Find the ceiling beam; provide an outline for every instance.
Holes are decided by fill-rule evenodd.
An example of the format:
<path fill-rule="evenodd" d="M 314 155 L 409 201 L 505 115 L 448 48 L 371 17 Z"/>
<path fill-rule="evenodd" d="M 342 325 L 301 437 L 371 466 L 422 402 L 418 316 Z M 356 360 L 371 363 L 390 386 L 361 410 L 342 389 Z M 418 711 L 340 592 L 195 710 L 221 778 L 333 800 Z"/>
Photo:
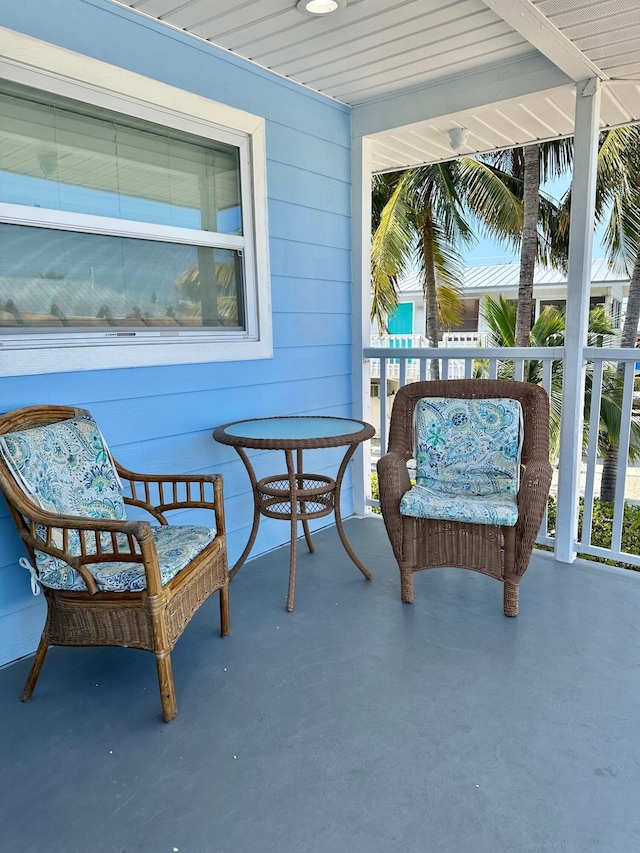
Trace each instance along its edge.
<path fill-rule="evenodd" d="M 607 81 L 610 77 L 593 62 L 538 9 L 530 0 L 483 0 L 484 3 L 575 82 L 594 77 Z"/>
<path fill-rule="evenodd" d="M 354 107 L 352 111 L 352 137 L 364 136 L 409 126 L 441 116 L 460 112 L 573 84 L 570 79 L 544 57 L 537 55 L 517 62 L 492 67 L 470 75 L 448 79 L 437 84 L 388 97 Z"/>

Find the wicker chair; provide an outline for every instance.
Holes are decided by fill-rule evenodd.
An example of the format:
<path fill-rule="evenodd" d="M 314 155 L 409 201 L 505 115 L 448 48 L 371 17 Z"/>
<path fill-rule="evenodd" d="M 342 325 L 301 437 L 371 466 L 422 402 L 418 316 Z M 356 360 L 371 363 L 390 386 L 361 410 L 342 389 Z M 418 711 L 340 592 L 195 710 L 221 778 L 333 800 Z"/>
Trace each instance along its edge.
<path fill-rule="evenodd" d="M 424 569 L 449 566 L 464 568 L 483 573 L 502 581 L 504 585 L 504 614 L 511 617 L 518 614 L 520 582 L 529 563 L 533 547 L 545 512 L 552 474 L 549 458 L 549 404 L 547 394 L 541 387 L 517 381 L 465 379 L 419 382 L 402 387 L 395 397 L 390 425 L 389 452 L 378 461 L 380 505 L 385 524 L 400 571 L 402 602 L 413 602 L 413 574 Z M 400 513 L 400 502 L 411 486 L 406 462 L 414 457 L 414 411 L 420 399 L 429 397 L 485 399 L 500 397 L 518 400 L 522 407 L 524 430 L 521 460 L 521 474 L 517 500 L 517 521 L 514 527 L 407 516 Z"/>
<path fill-rule="evenodd" d="M 220 592 L 221 635 L 226 636 L 229 630 L 228 579 L 222 478 L 217 474 L 200 476 L 142 475 L 127 470 L 113 461 L 97 427 L 86 410 L 59 406 L 28 407 L 0 416 L 0 487 L 6 498 L 13 519 L 42 583 L 47 604 L 46 624 L 21 699 L 30 700 L 49 645 L 134 647 L 155 653 L 164 721 L 171 721 L 178 711 L 169 652 L 199 607 L 215 590 Z M 73 468 L 68 494 L 78 494 L 91 479 L 91 491 L 84 497 L 88 510 L 64 514 L 54 506 L 65 501 L 54 471 L 66 454 Z M 214 512 L 215 528 L 167 525 L 166 511 L 200 507 Z M 28 473 L 44 463 L 55 484 L 35 489 Z M 124 504 L 150 515 L 154 522 L 125 519 Z M 86 454 L 92 467 L 83 469 L 84 486 L 74 480 Z M 25 447 L 30 452 L 31 442 L 37 442 L 31 469 L 25 466 Z"/>

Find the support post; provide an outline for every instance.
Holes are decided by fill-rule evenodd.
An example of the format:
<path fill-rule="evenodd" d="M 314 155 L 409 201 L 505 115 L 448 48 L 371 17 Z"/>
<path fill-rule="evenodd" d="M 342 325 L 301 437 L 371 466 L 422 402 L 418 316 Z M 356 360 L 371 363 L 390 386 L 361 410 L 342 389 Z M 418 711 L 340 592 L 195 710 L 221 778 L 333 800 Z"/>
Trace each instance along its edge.
<path fill-rule="evenodd" d="M 371 206 L 371 140 L 363 137 L 354 137 L 352 142 L 351 206 L 352 224 L 351 238 L 352 244 L 352 384 L 353 417 L 369 421 L 370 401 L 370 363 L 363 363 L 363 349 L 369 345 L 370 331 Z M 369 443 L 364 443 L 355 453 L 352 465 L 354 513 L 363 516 L 366 508 L 366 499 L 370 492 L 371 457 Z"/>
<path fill-rule="evenodd" d="M 575 546 L 577 535 L 585 378 L 585 365 L 583 353 L 587 338 L 592 259 L 599 126 L 600 82 L 596 77 L 576 84 L 575 132 L 570 233 L 562 407 L 559 466 L 557 517 L 555 556 L 561 562 L 572 563 L 576 556 Z"/>

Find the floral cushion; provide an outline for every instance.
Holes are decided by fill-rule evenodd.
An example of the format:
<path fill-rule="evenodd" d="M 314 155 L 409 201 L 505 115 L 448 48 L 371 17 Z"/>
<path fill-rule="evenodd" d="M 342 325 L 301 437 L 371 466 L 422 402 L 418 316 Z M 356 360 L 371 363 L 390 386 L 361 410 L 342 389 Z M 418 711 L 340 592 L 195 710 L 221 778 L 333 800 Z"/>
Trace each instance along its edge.
<path fill-rule="evenodd" d="M 477 399 L 433 398 L 420 399 L 415 411 L 416 449 L 416 485 L 401 498 L 400 513 L 407 516 L 442 519 L 494 525 L 514 526 L 518 517 L 516 494 L 519 482 L 522 428 L 522 410 L 519 402 L 508 398 Z"/>
<path fill-rule="evenodd" d="M 416 483 L 441 494 L 476 496 L 517 492 L 520 464 L 522 411 L 519 401 L 506 398 L 482 399 L 424 398 L 416 405 Z"/>
<path fill-rule="evenodd" d="M 400 504 L 400 514 L 407 516 L 503 526 L 514 526 L 518 518 L 517 497 L 511 493 L 493 494 L 478 496 L 444 494 L 420 485 L 415 485 L 403 497 Z"/>
<path fill-rule="evenodd" d="M 171 580 L 197 556 L 215 537 L 215 528 L 188 525 L 180 526 L 163 526 L 152 528 L 157 551 L 162 585 L 167 584 Z M 112 592 L 129 591 L 139 591 L 146 588 L 146 577 L 142 563 L 117 562 L 90 564 L 88 567 L 95 579 L 99 590 Z M 43 585 L 58 589 L 86 591 L 86 586 L 79 573 L 62 560 L 42 552 L 36 552 L 36 563 L 40 580 Z M 126 548 L 126 538 L 119 534 L 123 548 Z M 107 542 L 102 544 L 107 551 Z"/>

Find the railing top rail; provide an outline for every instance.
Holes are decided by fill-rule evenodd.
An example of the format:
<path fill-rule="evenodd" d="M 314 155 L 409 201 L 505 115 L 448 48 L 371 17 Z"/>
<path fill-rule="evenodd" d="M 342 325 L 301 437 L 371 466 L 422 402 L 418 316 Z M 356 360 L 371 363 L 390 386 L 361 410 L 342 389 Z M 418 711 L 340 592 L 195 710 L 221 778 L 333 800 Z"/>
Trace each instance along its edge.
<path fill-rule="evenodd" d="M 640 349 L 615 347 L 617 348 L 608 347 L 604 348 L 598 347 L 585 347 L 583 351 L 583 355 L 586 360 L 595 361 L 599 360 L 606 361 L 640 361 Z"/>
<path fill-rule="evenodd" d="M 363 349 L 363 358 L 391 358 L 396 359 L 403 358 L 410 359 L 427 358 L 450 359 L 500 359 L 504 360 L 523 359 L 550 359 L 554 360 L 564 358 L 564 347 L 531 347 L 527 348 L 503 347 L 499 348 L 485 347 L 468 347 L 396 348 L 368 347 Z M 584 348 L 589 351 L 593 350 L 606 360 L 616 360 L 612 354 L 618 350 L 594 348 Z M 630 350 L 626 350 L 627 357 Z"/>

